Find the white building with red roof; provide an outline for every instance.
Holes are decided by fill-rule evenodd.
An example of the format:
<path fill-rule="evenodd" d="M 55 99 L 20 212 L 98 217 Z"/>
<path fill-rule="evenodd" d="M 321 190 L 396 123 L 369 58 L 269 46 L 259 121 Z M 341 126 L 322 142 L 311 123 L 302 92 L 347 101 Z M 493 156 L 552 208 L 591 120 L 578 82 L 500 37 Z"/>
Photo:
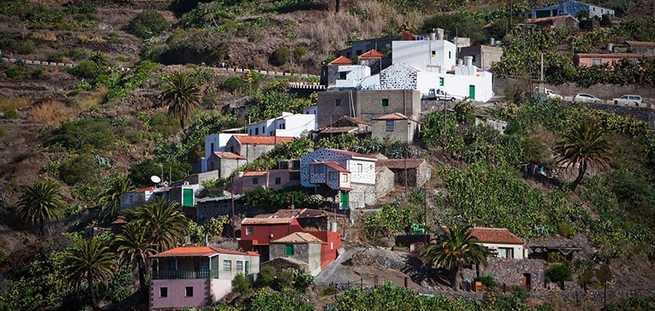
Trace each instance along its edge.
<path fill-rule="evenodd" d="M 522 239 L 514 234 L 509 230 L 505 228 L 479 227 L 473 227 L 471 230 L 471 235 L 476 238 L 477 238 L 480 244 L 488 248 L 494 252 L 498 258 L 507 259 L 524 259 L 528 257 L 526 246 L 526 242 Z"/>

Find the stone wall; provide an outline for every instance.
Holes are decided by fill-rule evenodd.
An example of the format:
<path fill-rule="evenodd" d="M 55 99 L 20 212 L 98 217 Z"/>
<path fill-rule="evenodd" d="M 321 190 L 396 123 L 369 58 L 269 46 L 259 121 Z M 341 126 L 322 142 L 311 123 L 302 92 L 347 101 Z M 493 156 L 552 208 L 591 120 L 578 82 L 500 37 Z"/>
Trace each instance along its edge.
<path fill-rule="evenodd" d="M 394 180 L 395 174 L 389 169 L 385 167 L 377 170 L 376 175 L 376 183 L 375 188 L 376 194 L 376 198 L 380 198 L 385 196 L 389 193 L 394 189 Z"/>
<path fill-rule="evenodd" d="M 490 258 L 487 266 L 481 267 L 481 275 L 490 274 L 494 279 L 498 287 L 503 288 L 503 283 L 508 290 L 512 285 L 525 286 L 526 282 L 526 274 L 530 275 L 531 290 L 539 290 L 544 288 L 544 261 L 536 259 L 509 260 Z M 465 269 L 463 272 L 465 280 L 473 280 L 476 275 L 475 269 Z"/>
<path fill-rule="evenodd" d="M 588 93 L 602 99 L 610 99 L 619 97 L 628 94 L 632 94 L 641 95 L 648 103 L 655 103 L 655 88 L 642 87 L 635 85 L 625 85 L 625 86 L 609 84 L 597 84 L 587 88 L 577 86 L 573 83 L 565 83 L 567 84 L 557 85 L 546 84 L 545 87 L 554 91 L 554 92 L 563 96 L 573 96 L 578 93 Z M 518 83 L 516 79 L 494 79 L 494 91 L 497 96 L 503 96 L 507 95 L 506 92 L 513 84 Z M 533 87 L 537 87 L 536 83 Z"/>

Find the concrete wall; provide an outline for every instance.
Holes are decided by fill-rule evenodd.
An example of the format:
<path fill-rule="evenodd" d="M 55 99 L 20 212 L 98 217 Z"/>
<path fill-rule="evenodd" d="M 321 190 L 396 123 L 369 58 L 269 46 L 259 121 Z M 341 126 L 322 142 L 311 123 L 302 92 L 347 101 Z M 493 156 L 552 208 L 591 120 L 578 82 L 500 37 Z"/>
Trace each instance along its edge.
<path fill-rule="evenodd" d="M 523 245 L 509 244 L 503 244 L 483 243 L 479 243 L 491 250 L 495 250 L 496 251 L 500 248 L 509 248 L 513 249 L 513 255 L 514 255 L 513 259 L 523 259 L 527 258 L 527 251 L 524 247 Z"/>
<path fill-rule="evenodd" d="M 484 45 L 478 45 L 476 46 L 466 47 L 460 49 L 458 56 L 460 58 L 467 56 L 473 56 L 473 65 L 487 71 L 491 69 L 491 66 L 495 63 L 500 61 L 503 54 L 503 50 L 501 47 Z"/>
<path fill-rule="evenodd" d="M 216 170 L 217 172 L 217 176 L 221 178 L 226 178 L 230 177 L 233 172 L 237 170 L 241 165 L 245 165 L 247 162 L 246 160 L 230 159 L 222 159 L 217 157 L 213 155 L 208 162 L 208 169 L 211 173 L 211 171 Z"/>
<path fill-rule="evenodd" d="M 388 168 L 385 167 L 377 170 L 376 177 L 375 193 L 376 198 L 380 198 L 385 196 L 389 193 L 394 190 L 394 182 L 395 174 Z"/>
<path fill-rule="evenodd" d="M 351 159 L 346 162 L 346 168 L 350 173 L 351 183 L 374 185 L 376 183 L 375 172 L 375 163 L 374 159 L 369 160 Z"/>
<path fill-rule="evenodd" d="M 404 64 L 414 66 L 421 69 L 426 69 L 437 70 L 443 72 L 453 69 L 456 63 L 456 48 L 453 43 L 445 40 L 418 40 L 414 41 L 392 41 L 392 64 Z"/>
<path fill-rule="evenodd" d="M 377 192 L 376 189 L 376 185 L 352 184 L 351 187 L 352 189 L 349 193 L 349 203 L 350 209 L 356 209 L 363 208 L 367 205 L 372 205 L 377 202 L 376 197 Z"/>
<path fill-rule="evenodd" d="M 423 94 L 428 94 L 431 89 L 439 89 L 449 94 L 454 95 L 460 98 L 469 98 L 469 85 L 475 85 L 475 97 L 474 101 L 485 102 L 489 100 L 494 96 L 492 76 L 491 72 L 480 72 L 473 74 L 443 74 L 435 72 L 419 72 L 417 75 L 417 89 Z M 444 79 L 444 85 L 441 86 L 440 79 Z"/>
<path fill-rule="evenodd" d="M 409 120 L 374 120 L 371 127 L 372 131 L 372 137 L 377 138 L 383 140 L 398 141 L 404 143 L 412 143 L 418 126 L 416 122 Z M 387 122 L 394 122 L 394 127 L 393 131 L 389 132 L 387 130 Z"/>
<path fill-rule="evenodd" d="M 236 193 L 243 193 L 251 191 L 258 188 L 265 188 L 275 190 L 280 190 L 286 188 L 300 185 L 300 181 L 299 178 L 292 179 L 292 174 L 298 175 L 298 171 L 292 171 L 284 169 L 277 169 L 275 170 L 269 170 L 265 176 L 259 176 L 239 177 L 235 182 L 235 187 L 234 189 Z M 257 179 L 257 184 L 253 183 L 253 179 Z M 275 183 L 278 181 L 279 179 L 279 183 Z"/>
<path fill-rule="evenodd" d="M 575 83 L 565 83 L 567 84 L 556 85 L 546 84 L 545 87 L 562 96 L 573 96 L 578 93 L 586 93 L 591 94 L 602 99 L 608 99 L 617 98 L 623 95 L 630 94 L 640 95 L 646 100 L 651 99 L 649 100 L 655 99 L 655 88 L 641 87 L 634 85 L 624 85 L 626 86 L 607 84 L 595 84 L 588 88 L 576 86 Z M 512 85 L 519 83 L 514 79 L 496 79 L 494 83 L 494 88 L 497 95 L 506 96 Z"/>
<path fill-rule="evenodd" d="M 281 243 L 272 243 L 270 246 L 270 259 L 281 258 L 291 258 L 302 262 L 307 263 L 309 271 L 305 271 L 315 276 L 321 271 L 321 244 L 317 243 L 305 243 L 307 244 L 300 243 L 294 244 L 294 256 L 285 256 L 285 249 L 287 244 Z"/>

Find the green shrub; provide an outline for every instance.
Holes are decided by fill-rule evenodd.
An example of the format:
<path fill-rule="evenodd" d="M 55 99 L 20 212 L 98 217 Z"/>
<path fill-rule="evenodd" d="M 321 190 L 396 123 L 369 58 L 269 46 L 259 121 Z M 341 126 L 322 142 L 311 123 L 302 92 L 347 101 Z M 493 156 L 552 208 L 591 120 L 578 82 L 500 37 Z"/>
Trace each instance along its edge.
<path fill-rule="evenodd" d="M 59 178 L 69 185 L 75 185 L 79 183 L 90 183 L 96 180 L 98 175 L 98 165 L 92 153 L 85 152 L 85 153 L 72 157 L 62 163 L 59 169 Z"/>
<path fill-rule="evenodd" d="M 570 224 L 566 223 L 562 222 L 564 223 L 560 223 L 558 227 L 558 233 L 562 236 L 568 238 L 570 238 L 574 236 L 575 235 L 575 231 L 573 227 Z"/>
<path fill-rule="evenodd" d="M 308 50 L 304 47 L 302 46 L 298 46 L 293 49 L 293 58 L 295 62 L 297 62 L 301 60 L 304 55 L 306 55 L 307 51 Z"/>
<path fill-rule="evenodd" d="M 475 278 L 475 280 L 481 282 L 482 284 L 483 285 L 488 288 L 494 288 L 496 287 L 496 283 L 493 277 L 493 276 L 487 274 L 480 277 Z"/>
<path fill-rule="evenodd" d="M 337 293 L 337 289 L 334 287 L 330 286 L 330 287 L 323 288 L 320 292 L 320 296 L 331 296 L 336 294 Z"/>
<path fill-rule="evenodd" d="M 569 268 L 566 264 L 562 263 L 553 263 L 548 268 L 545 273 L 545 278 L 547 282 L 551 282 L 556 283 L 564 290 L 564 282 L 572 280 L 572 274 Z"/>
<path fill-rule="evenodd" d="M 301 295 L 294 291 L 289 290 L 285 290 L 281 292 L 274 291 L 267 288 L 258 290 L 257 292 L 250 302 L 248 310 L 269 311 L 313 311 L 314 307 L 308 302 L 307 297 Z"/>
<path fill-rule="evenodd" d="M 153 10 L 147 10 L 140 13 L 131 20 L 127 27 L 128 32 L 133 34 L 142 38 L 148 38 L 156 36 L 165 31 L 171 26 L 166 19 L 158 12 Z"/>
<path fill-rule="evenodd" d="M 290 52 L 288 48 L 286 47 L 280 47 L 275 50 L 271 55 L 269 59 L 269 60 L 272 65 L 278 66 L 282 66 L 288 63 L 290 56 Z"/>
<path fill-rule="evenodd" d="M 4 137 L 6 135 L 7 131 L 4 127 L 0 127 L 0 138 Z"/>
<path fill-rule="evenodd" d="M 29 39 L 25 39 L 27 40 L 18 40 L 15 46 L 15 51 L 19 54 L 30 54 L 34 51 L 36 47 L 33 41 Z"/>
<path fill-rule="evenodd" d="M 71 48 L 73 49 L 69 49 L 66 53 L 67 56 L 76 61 L 79 61 L 89 56 L 89 54 L 87 50 L 82 48 Z"/>
<path fill-rule="evenodd" d="M 223 81 L 222 85 L 223 89 L 224 89 L 232 93 L 234 93 L 239 92 L 244 90 L 248 87 L 248 83 L 245 80 L 238 76 L 232 76 L 234 77 L 230 77 Z"/>
<path fill-rule="evenodd" d="M 64 58 L 64 53 L 60 52 L 56 52 L 48 55 L 47 60 L 50 62 L 62 62 Z"/>
<path fill-rule="evenodd" d="M 138 186 L 142 186 L 151 185 L 150 177 L 156 175 L 165 180 L 169 180 L 169 171 L 172 180 L 175 181 L 180 180 L 187 176 L 191 168 L 189 164 L 176 161 L 164 162 L 158 161 L 151 159 L 147 159 L 132 166 L 129 170 L 129 178 L 133 185 Z"/>
<path fill-rule="evenodd" d="M 252 286 L 250 282 L 243 274 L 240 273 L 236 275 L 232 281 L 232 287 L 233 291 L 240 294 L 241 295 L 248 295 L 252 290 Z"/>
<path fill-rule="evenodd" d="M 256 286 L 259 288 L 272 286 L 275 281 L 275 276 L 276 272 L 274 268 L 270 266 L 265 266 L 260 269 L 260 272 L 256 281 Z"/>
<path fill-rule="evenodd" d="M 60 145 L 65 148 L 80 150 L 87 145 L 97 149 L 111 149 L 116 139 L 115 134 L 115 130 L 110 121 L 106 119 L 87 118 L 64 123 L 57 129 L 55 129 L 47 139 L 47 145 Z"/>
<path fill-rule="evenodd" d="M 18 111 L 14 108 L 12 108 L 5 111 L 3 111 L 4 115 L 4 118 L 9 119 L 14 119 L 18 118 Z"/>
<path fill-rule="evenodd" d="M 102 71 L 99 67 L 98 64 L 90 60 L 84 60 L 80 62 L 79 61 L 78 65 L 70 69 L 69 73 L 77 77 L 85 79 L 94 80 L 100 75 Z"/>
<path fill-rule="evenodd" d="M 483 29 L 485 21 L 477 16 L 466 12 L 459 12 L 455 14 L 440 14 L 430 17 L 425 20 L 420 30 L 424 33 L 432 32 L 432 29 L 441 28 L 445 30 L 448 34 L 452 35 L 456 34 L 461 37 L 469 37 L 474 42 L 479 42 L 484 40 L 485 36 Z"/>

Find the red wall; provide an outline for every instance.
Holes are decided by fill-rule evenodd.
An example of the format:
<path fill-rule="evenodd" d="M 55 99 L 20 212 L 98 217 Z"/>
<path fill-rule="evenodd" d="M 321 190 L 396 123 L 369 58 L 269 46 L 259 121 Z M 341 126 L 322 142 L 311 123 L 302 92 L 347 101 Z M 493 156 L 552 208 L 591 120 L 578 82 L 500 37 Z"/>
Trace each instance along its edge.
<path fill-rule="evenodd" d="M 315 236 L 323 241 L 321 245 L 321 269 L 336 259 L 338 254 L 336 253 L 341 246 L 341 241 L 340 236 L 338 232 L 318 231 L 306 231 Z"/>
<path fill-rule="evenodd" d="M 239 247 L 247 251 L 252 249 L 252 245 L 268 245 L 271 239 L 272 240 L 278 239 L 295 232 L 303 231 L 302 227 L 299 224 L 296 219 L 293 219 L 291 223 L 287 224 L 243 225 L 241 229 L 241 239 L 239 242 Z M 252 227 L 252 231 L 250 235 L 246 237 L 246 226 Z"/>

